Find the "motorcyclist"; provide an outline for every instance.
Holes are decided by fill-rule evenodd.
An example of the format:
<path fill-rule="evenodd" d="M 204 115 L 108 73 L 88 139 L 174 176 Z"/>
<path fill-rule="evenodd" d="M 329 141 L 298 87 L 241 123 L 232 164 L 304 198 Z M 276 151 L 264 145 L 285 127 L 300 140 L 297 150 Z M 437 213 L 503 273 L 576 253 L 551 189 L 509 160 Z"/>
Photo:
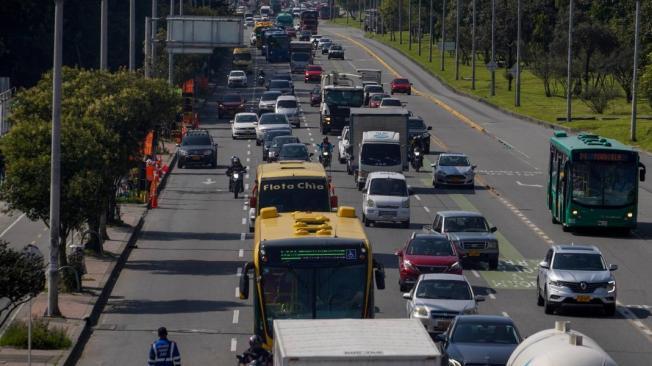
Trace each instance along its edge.
<path fill-rule="evenodd" d="M 328 137 L 324 137 L 323 141 L 318 146 L 320 154 L 319 155 L 319 160 L 321 163 L 323 152 L 325 151 L 332 155 L 333 149 L 333 145 L 329 142 Z"/>
<path fill-rule="evenodd" d="M 263 341 L 261 337 L 257 335 L 254 335 L 249 338 L 249 348 L 240 356 L 238 358 L 241 363 L 247 364 L 254 361 L 257 361 L 264 365 L 268 363 L 271 359 L 271 355 L 268 351 L 263 348 Z"/>
<path fill-rule="evenodd" d="M 240 160 L 237 156 L 233 155 L 231 159 L 231 164 L 227 170 L 226 173 L 227 176 L 230 177 L 235 173 L 242 173 L 246 171 L 246 169 L 242 164 Z M 229 179 L 229 191 L 233 190 L 232 189 L 232 181 L 233 180 Z"/>

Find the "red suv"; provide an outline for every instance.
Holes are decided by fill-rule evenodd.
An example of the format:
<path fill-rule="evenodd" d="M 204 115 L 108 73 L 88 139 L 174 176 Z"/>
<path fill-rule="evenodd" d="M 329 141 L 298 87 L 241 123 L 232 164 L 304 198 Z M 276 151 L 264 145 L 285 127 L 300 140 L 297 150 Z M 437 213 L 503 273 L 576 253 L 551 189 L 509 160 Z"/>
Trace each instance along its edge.
<path fill-rule="evenodd" d="M 390 84 L 390 88 L 391 94 L 398 93 L 405 93 L 409 95 L 411 95 L 411 87 L 412 85 L 407 78 L 395 78 Z"/>
<path fill-rule="evenodd" d="M 435 273 L 462 274 L 463 271 L 461 266 L 459 257 L 454 246 L 446 236 L 436 233 L 420 233 L 414 232 L 403 248 L 394 253 L 398 257 L 399 271 L 399 286 L 401 292 L 407 292 L 414 286 L 420 274 Z"/>
<path fill-rule="evenodd" d="M 238 94 L 225 94 L 218 102 L 218 118 L 222 118 L 228 116 L 233 116 L 238 113 L 246 111 L 245 110 L 246 99 L 242 95 Z"/>
<path fill-rule="evenodd" d="M 306 83 L 312 81 L 316 81 L 320 83 L 323 70 L 321 66 L 319 65 L 308 65 L 306 68 L 304 75 L 304 80 Z"/>

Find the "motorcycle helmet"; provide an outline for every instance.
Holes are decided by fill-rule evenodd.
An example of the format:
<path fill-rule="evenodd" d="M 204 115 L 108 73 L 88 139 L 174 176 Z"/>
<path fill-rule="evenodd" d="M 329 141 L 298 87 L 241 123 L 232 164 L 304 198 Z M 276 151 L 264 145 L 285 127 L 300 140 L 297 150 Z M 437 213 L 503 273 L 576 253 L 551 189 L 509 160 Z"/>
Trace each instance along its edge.
<path fill-rule="evenodd" d="M 241 165 L 240 159 L 236 156 L 234 156 L 236 155 L 232 156 L 231 161 L 232 166 L 239 165 Z"/>
<path fill-rule="evenodd" d="M 249 339 L 249 343 L 250 347 L 252 347 L 261 346 L 263 343 L 263 341 L 261 337 L 257 335 L 252 335 Z"/>

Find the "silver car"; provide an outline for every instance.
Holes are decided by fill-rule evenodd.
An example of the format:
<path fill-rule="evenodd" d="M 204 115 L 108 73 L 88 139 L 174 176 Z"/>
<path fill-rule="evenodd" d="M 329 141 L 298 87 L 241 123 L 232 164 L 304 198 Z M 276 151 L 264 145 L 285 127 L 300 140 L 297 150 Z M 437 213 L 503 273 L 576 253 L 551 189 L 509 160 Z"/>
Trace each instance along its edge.
<path fill-rule="evenodd" d="M 234 70 L 229 73 L 227 80 L 227 83 L 228 87 L 246 87 L 247 85 L 247 77 L 245 72 L 241 70 Z"/>
<path fill-rule="evenodd" d="M 432 181 L 433 187 L 437 187 L 439 185 L 452 185 L 474 187 L 475 165 L 471 165 L 468 158 L 465 154 L 449 153 L 443 153 L 439 155 L 436 163 L 431 165 L 433 168 L 433 176 Z"/>
<path fill-rule="evenodd" d="M 275 112 L 276 100 L 283 94 L 279 91 L 265 91 L 262 95 L 259 101 L 258 108 L 258 113 L 259 115 L 263 113 L 270 112 Z"/>
<path fill-rule="evenodd" d="M 606 315 L 611 316 L 615 315 L 617 297 L 616 280 L 612 272 L 618 269 L 617 265 L 607 265 L 599 249 L 595 246 L 583 245 L 555 245 L 548 251 L 544 260 L 539 265 L 537 280 L 537 304 L 544 307 L 546 314 L 552 314 L 557 309 L 563 306 L 586 306 L 603 307 Z"/>
<path fill-rule="evenodd" d="M 477 314 L 477 302 L 485 301 L 483 297 L 474 295 L 472 287 L 465 276 L 456 274 L 429 273 L 420 275 L 416 284 L 410 292 L 403 294 L 403 298 L 407 300 L 406 305 L 407 317 L 419 319 L 430 333 L 440 333 L 445 331 L 457 315 Z"/>

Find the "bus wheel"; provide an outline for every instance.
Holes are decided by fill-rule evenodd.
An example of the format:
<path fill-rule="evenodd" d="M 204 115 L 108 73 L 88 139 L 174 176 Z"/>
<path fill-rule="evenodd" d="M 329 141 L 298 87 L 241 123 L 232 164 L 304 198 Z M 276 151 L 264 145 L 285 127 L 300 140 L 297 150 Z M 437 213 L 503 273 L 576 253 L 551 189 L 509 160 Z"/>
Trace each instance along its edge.
<path fill-rule="evenodd" d="M 564 224 L 562 224 L 562 228 L 563 232 L 571 232 L 572 230 L 571 228 Z"/>
<path fill-rule="evenodd" d="M 559 221 L 553 216 L 555 215 L 551 216 L 551 220 L 552 224 L 559 224 Z"/>

